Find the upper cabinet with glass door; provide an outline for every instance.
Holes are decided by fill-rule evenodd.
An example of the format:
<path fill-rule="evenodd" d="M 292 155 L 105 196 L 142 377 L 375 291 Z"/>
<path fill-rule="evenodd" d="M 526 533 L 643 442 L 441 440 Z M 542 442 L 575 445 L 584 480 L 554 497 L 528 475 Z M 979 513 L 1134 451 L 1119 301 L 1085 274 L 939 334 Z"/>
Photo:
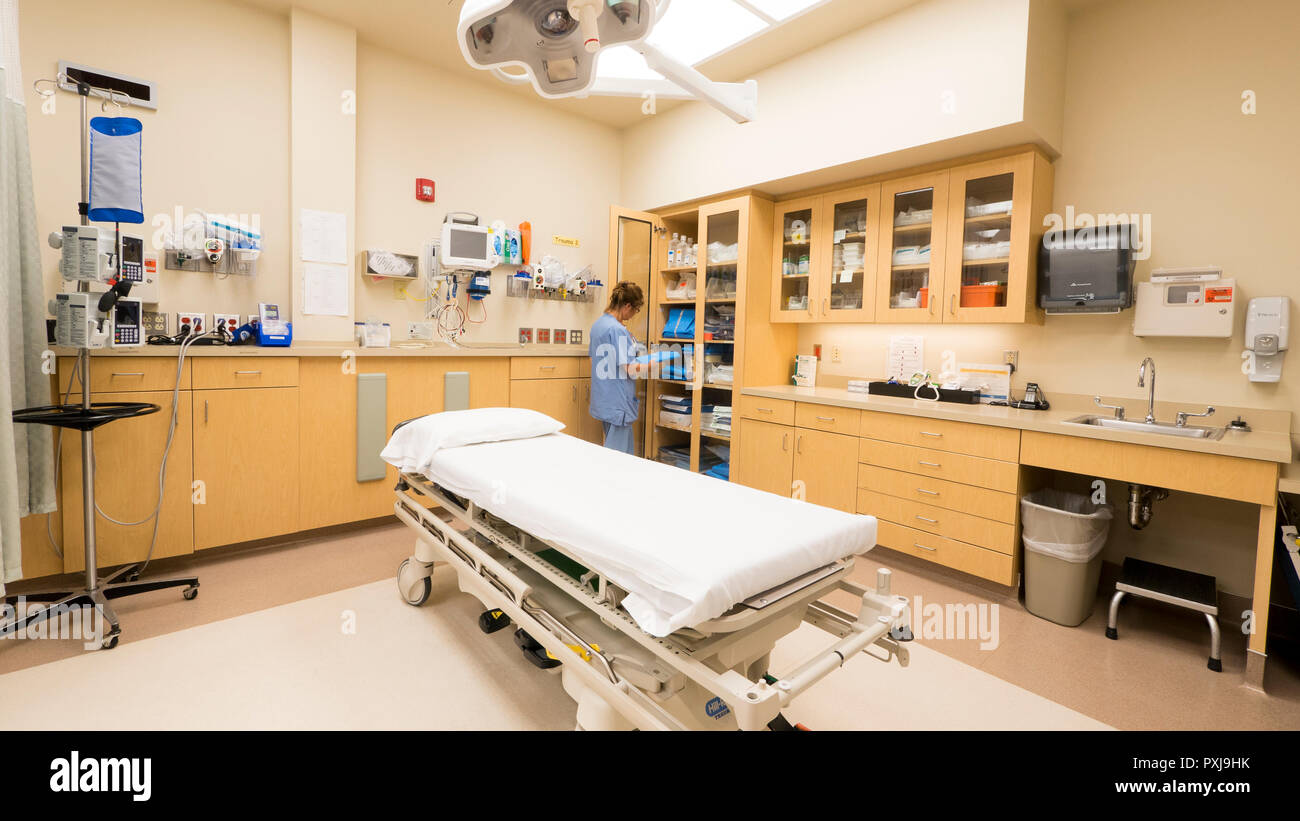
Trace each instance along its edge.
<path fill-rule="evenodd" d="M 872 185 L 824 196 L 823 202 L 823 231 L 814 235 L 821 267 L 814 270 L 814 309 L 819 322 L 871 322 L 875 317 L 880 213 L 880 185 Z"/>
<path fill-rule="evenodd" d="M 950 171 L 948 254 L 945 279 L 946 299 L 942 306 L 945 322 L 1023 322 L 1038 315 L 1034 306 L 1037 246 L 1042 232 L 1042 216 L 1050 206 L 1052 167 L 1040 154 L 1030 153 L 955 168 Z"/>
<path fill-rule="evenodd" d="M 881 199 L 884 212 L 881 222 L 881 240 L 879 244 L 876 320 L 883 322 L 929 323 L 942 321 L 941 306 L 944 292 L 944 263 L 947 239 L 948 171 L 941 171 L 882 183 Z"/>
<path fill-rule="evenodd" d="M 821 250 L 814 240 L 822 230 L 823 210 L 821 196 L 776 203 L 773 238 L 775 267 L 772 280 L 772 299 L 771 322 L 810 322 L 816 319 L 815 309 L 816 289 L 814 274 L 819 268 Z"/>

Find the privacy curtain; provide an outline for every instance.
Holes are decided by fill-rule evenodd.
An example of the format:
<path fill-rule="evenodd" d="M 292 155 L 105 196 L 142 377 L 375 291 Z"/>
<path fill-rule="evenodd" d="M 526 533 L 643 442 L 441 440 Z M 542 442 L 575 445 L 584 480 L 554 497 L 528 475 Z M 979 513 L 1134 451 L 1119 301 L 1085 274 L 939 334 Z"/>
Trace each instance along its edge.
<path fill-rule="evenodd" d="M 0 0 L 0 588 L 21 576 L 20 517 L 51 512 L 56 508 L 53 478 L 52 436 L 49 427 L 12 424 L 12 410 L 50 404 L 50 377 L 42 371 L 42 356 L 46 345 L 44 293 L 37 233 L 26 115 L 18 55 L 17 0 Z"/>

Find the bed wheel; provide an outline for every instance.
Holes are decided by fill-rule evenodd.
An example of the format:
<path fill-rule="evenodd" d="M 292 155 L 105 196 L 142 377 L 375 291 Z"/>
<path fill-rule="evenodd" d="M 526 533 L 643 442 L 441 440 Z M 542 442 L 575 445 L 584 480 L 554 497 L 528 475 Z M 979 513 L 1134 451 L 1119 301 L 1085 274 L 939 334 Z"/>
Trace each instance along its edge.
<path fill-rule="evenodd" d="M 479 617 L 478 622 L 479 626 L 483 633 L 488 634 L 492 634 L 511 625 L 511 621 L 510 617 L 500 610 L 485 610 Z"/>
<path fill-rule="evenodd" d="M 426 603 L 431 593 L 431 577 L 426 576 L 409 589 L 409 593 L 402 580 L 412 560 L 408 557 L 399 567 L 397 579 L 400 594 L 409 605 L 419 607 Z"/>

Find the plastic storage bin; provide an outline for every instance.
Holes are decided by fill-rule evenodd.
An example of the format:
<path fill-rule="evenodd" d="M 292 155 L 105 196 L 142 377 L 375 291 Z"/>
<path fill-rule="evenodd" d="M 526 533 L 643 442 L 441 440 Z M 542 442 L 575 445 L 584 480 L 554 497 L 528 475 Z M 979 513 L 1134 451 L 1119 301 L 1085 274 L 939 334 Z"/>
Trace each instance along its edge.
<path fill-rule="evenodd" d="M 1102 552 L 1113 516 L 1109 505 L 1095 505 L 1086 495 L 1044 488 L 1021 499 L 1022 537 L 1024 546 L 1025 606 L 1032 614 L 1065 626 L 1076 626 L 1088 619 L 1096 603 Z"/>

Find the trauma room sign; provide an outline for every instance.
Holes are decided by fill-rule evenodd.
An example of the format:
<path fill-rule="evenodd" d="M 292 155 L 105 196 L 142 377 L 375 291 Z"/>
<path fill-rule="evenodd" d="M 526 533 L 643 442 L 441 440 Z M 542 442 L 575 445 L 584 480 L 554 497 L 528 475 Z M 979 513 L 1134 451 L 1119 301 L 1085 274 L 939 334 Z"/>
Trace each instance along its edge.
<path fill-rule="evenodd" d="M 580 247 L 580 240 L 577 238 L 567 237 L 556 235 L 553 238 L 553 244 L 557 246 L 571 247 L 575 248 Z"/>

